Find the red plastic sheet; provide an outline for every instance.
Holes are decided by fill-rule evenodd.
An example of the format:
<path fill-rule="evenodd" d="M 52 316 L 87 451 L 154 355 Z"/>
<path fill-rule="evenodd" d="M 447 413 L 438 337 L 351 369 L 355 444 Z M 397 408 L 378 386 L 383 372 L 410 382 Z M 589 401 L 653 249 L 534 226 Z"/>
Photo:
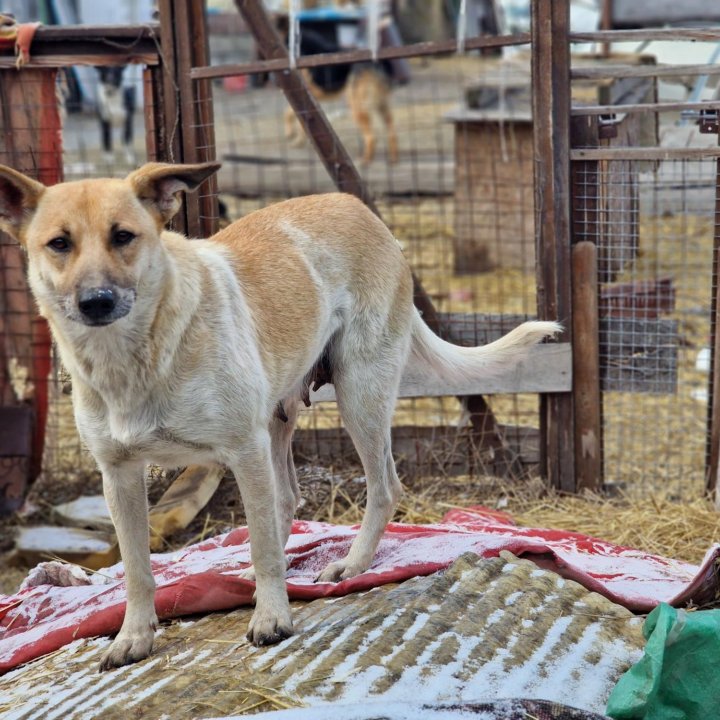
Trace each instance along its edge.
<path fill-rule="evenodd" d="M 292 599 L 311 599 L 328 596 L 338 596 L 442 570 L 467 551 L 485 557 L 495 557 L 503 550 L 526 557 L 635 611 L 648 611 L 662 601 L 679 606 L 691 600 L 700 605 L 715 598 L 719 582 L 714 569 L 720 546 L 712 547 L 700 566 L 644 553 L 579 534 L 555 530 L 516 527 L 509 515 L 480 507 L 450 511 L 438 525 L 389 524 L 371 568 L 360 576 L 334 584 L 313 582 L 325 565 L 345 556 L 358 528 L 296 520 L 286 550 L 290 560 L 286 586 Z M 122 563 L 89 577 L 75 571 L 58 580 L 63 586 L 47 584 L 49 574 L 41 566 L 32 572 L 23 589 L 14 596 L 0 596 L 0 673 L 41 656 L 79 638 L 113 634 L 119 630 L 126 605 Z M 156 610 L 161 619 L 250 605 L 255 584 L 238 576 L 250 561 L 247 528 L 240 528 L 176 552 L 152 555 L 152 565 L 157 585 Z"/>

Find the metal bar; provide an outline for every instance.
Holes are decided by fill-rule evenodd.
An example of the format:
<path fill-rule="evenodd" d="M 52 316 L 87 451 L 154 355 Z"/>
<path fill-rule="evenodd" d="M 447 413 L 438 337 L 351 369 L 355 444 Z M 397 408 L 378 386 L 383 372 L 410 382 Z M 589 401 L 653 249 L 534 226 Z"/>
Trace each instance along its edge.
<path fill-rule="evenodd" d="M 535 154 L 535 184 L 538 308 L 540 318 L 561 320 L 565 326 L 562 340 L 572 341 L 572 305 L 570 237 L 570 105 L 569 0 L 531 0 L 532 64 L 532 101 Z M 574 411 L 572 393 L 541 395 L 541 468 L 551 485 L 563 491 L 576 490 L 574 454 Z"/>
<path fill-rule="evenodd" d="M 610 148 L 577 148 L 570 151 L 570 161 L 601 160 L 634 160 L 638 161 L 695 160 L 710 159 L 720 157 L 720 148 L 715 147 L 701 148 L 647 148 L 614 147 Z"/>
<path fill-rule="evenodd" d="M 193 79 L 213 78 L 269 72 L 278 72 L 291 69 L 288 57 L 276 56 L 272 58 L 247 63 L 193 68 L 191 75 Z M 376 55 L 378 60 L 398 59 L 456 52 L 458 43 L 454 40 L 416 43 L 397 47 L 381 48 Z M 297 59 L 297 68 L 303 68 L 372 61 L 372 55 L 369 49 L 353 50 L 304 56 Z M 522 45 L 530 43 L 530 35 L 526 33 L 501 36 L 468 38 L 465 44 L 466 50 Z"/>

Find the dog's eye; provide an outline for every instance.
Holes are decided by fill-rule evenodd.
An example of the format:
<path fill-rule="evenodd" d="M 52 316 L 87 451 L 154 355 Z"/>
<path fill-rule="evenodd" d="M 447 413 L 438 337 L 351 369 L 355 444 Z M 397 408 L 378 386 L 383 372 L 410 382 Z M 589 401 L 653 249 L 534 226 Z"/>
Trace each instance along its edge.
<path fill-rule="evenodd" d="M 134 240 L 136 236 L 132 232 L 124 230 L 118 230 L 112 233 L 112 244 L 115 246 L 123 246 L 128 244 Z"/>
<path fill-rule="evenodd" d="M 70 250 L 70 240 L 64 237 L 60 236 L 55 238 L 54 238 L 47 243 L 47 247 L 59 253 L 63 253 Z"/>

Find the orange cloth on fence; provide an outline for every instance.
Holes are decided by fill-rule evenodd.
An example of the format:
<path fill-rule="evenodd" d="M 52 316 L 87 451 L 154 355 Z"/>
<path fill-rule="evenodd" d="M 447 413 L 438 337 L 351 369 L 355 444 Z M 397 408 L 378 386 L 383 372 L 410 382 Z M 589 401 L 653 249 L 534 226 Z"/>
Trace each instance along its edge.
<path fill-rule="evenodd" d="M 0 49 L 5 48 L 13 48 L 16 56 L 16 67 L 19 69 L 29 61 L 30 57 L 30 47 L 36 31 L 41 24 L 40 22 L 17 24 L 14 18 L 10 15 L 0 13 Z"/>

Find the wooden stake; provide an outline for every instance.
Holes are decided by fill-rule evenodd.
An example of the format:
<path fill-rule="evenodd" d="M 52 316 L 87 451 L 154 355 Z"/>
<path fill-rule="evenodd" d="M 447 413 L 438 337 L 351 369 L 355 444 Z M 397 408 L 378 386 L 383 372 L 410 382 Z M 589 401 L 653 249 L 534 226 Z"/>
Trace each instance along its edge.
<path fill-rule="evenodd" d="M 577 490 L 600 491 L 602 484 L 602 441 L 599 352 L 598 282 L 597 247 L 593 242 L 585 240 L 574 245 L 572 253 L 573 300 L 573 391 L 575 422 L 575 465 Z"/>

